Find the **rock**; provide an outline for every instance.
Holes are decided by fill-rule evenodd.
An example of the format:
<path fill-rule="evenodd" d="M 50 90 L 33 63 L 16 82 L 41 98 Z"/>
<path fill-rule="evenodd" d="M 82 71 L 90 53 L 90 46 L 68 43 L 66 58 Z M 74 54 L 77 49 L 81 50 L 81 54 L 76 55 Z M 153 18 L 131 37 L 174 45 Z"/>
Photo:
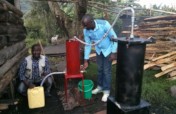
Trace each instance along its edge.
<path fill-rule="evenodd" d="M 170 88 L 171 96 L 176 98 L 176 85 L 175 85 Z"/>

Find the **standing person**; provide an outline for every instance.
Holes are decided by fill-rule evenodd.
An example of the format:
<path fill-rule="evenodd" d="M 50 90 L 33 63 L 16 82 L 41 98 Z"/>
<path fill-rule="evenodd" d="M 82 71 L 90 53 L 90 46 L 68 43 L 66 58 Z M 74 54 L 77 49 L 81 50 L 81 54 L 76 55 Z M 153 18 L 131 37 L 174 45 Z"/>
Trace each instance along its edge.
<path fill-rule="evenodd" d="M 111 67 L 112 62 L 115 58 L 115 54 L 117 50 L 117 43 L 111 41 L 111 38 L 117 38 L 116 34 L 112 28 L 106 37 L 106 38 L 96 45 L 95 46 L 96 54 L 96 58 L 98 67 L 98 71 L 97 86 L 92 92 L 92 94 L 96 94 L 102 92 L 103 92 L 102 102 L 106 102 L 108 97 L 110 93 L 111 74 L 111 70 L 112 66 Z M 97 20 L 99 19 L 94 20 L 94 19 L 91 15 L 87 14 L 88 15 L 83 16 L 82 20 L 82 24 L 84 28 L 83 31 L 84 35 L 84 39 L 86 43 L 91 44 L 93 41 L 94 43 L 96 42 L 103 38 L 104 34 L 108 31 L 111 26 L 108 21 L 104 20 Z M 84 68 L 86 68 L 88 67 L 88 63 L 89 55 L 91 51 L 91 46 L 89 45 L 85 45 L 84 51 Z"/>
<path fill-rule="evenodd" d="M 22 62 L 20 66 L 19 73 L 19 77 L 21 82 L 20 83 L 18 89 L 19 93 L 23 94 L 21 95 L 26 95 L 27 89 L 30 88 L 34 88 L 35 86 L 39 86 L 42 80 L 46 75 L 50 73 L 50 69 L 49 62 L 47 57 L 43 55 L 41 55 L 41 48 L 39 44 L 34 44 L 31 49 L 32 55 L 27 56 Z M 45 93 L 46 96 L 51 96 L 50 91 L 52 84 L 52 78 L 50 77 L 48 77 L 43 85 L 46 86 Z"/>

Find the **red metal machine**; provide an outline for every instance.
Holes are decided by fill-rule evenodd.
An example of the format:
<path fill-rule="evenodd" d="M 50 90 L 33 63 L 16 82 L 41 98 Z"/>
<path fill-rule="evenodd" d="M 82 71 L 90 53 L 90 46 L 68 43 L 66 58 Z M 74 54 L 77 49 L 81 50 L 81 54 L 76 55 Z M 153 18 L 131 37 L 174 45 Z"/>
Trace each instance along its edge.
<path fill-rule="evenodd" d="M 66 66 L 65 81 L 65 88 L 66 102 L 67 100 L 67 91 L 68 83 L 68 79 L 75 78 L 80 78 L 82 79 L 82 83 L 83 83 L 83 79 L 84 79 L 83 75 L 80 71 L 80 42 L 72 40 L 67 40 L 66 43 Z"/>
<path fill-rule="evenodd" d="M 66 63 L 67 65 L 66 66 L 67 70 L 67 74 L 70 75 L 75 75 L 80 74 L 80 43 L 78 41 L 68 40 L 66 42 L 66 59 L 67 63 Z"/>

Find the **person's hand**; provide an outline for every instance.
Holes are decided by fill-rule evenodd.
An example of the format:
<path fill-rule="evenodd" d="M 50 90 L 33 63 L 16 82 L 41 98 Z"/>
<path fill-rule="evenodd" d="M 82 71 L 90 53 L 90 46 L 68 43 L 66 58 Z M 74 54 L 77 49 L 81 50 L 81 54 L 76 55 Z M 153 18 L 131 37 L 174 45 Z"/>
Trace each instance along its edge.
<path fill-rule="evenodd" d="M 27 81 L 28 80 L 23 80 L 24 84 L 29 88 L 30 88 L 30 89 L 35 87 L 36 86 L 32 83 Z"/>
<path fill-rule="evenodd" d="M 35 85 L 31 83 L 28 85 L 28 89 L 29 88 L 31 89 L 35 87 Z"/>
<path fill-rule="evenodd" d="M 116 59 L 116 53 L 111 53 L 109 60 L 112 61 Z"/>
<path fill-rule="evenodd" d="M 70 39 L 68 40 L 71 41 L 76 41 L 76 38 L 78 37 L 75 36 Z"/>
<path fill-rule="evenodd" d="M 85 70 L 84 67 L 84 65 L 81 65 L 80 68 L 80 70 Z"/>
<path fill-rule="evenodd" d="M 84 62 L 83 69 L 85 70 L 88 66 L 88 61 L 86 59 Z"/>

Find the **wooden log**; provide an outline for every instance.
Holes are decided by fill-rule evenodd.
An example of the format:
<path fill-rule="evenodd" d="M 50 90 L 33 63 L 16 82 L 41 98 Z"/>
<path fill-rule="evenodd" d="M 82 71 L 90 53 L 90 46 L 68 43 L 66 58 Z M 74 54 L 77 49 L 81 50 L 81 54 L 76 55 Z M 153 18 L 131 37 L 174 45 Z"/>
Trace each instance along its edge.
<path fill-rule="evenodd" d="M 95 57 L 96 55 L 96 53 L 93 53 L 89 55 L 89 58 Z"/>
<path fill-rule="evenodd" d="M 152 36 L 153 37 L 156 39 L 166 38 L 168 35 L 164 34 L 165 35 L 161 34 L 160 35 L 157 33 L 152 33 L 142 32 L 144 33 L 140 32 L 142 33 L 134 33 L 134 36 L 137 36 L 142 38 L 146 38 L 146 39 Z"/>
<path fill-rule="evenodd" d="M 158 12 L 163 13 L 169 14 L 172 15 L 176 14 L 176 13 L 171 11 L 172 12 L 168 11 L 160 10 L 154 9 L 150 9 L 150 11 Z"/>
<path fill-rule="evenodd" d="M 1 42 L 1 40 L 4 41 L 4 42 L 5 43 L 1 44 L 0 45 L 1 50 L 3 47 L 7 47 L 13 45 L 15 43 L 17 43 L 21 41 L 25 40 L 26 36 L 26 34 L 21 33 L 23 34 L 10 34 L 4 35 L 0 35 L 0 38 L 3 38 L 1 39 L 0 40 Z"/>
<path fill-rule="evenodd" d="M 117 62 L 118 61 L 114 60 L 112 61 L 112 65 L 117 64 Z"/>
<path fill-rule="evenodd" d="M 172 62 L 170 61 L 176 60 L 176 55 L 173 55 L 173 56 L 166 58 L 157 60 L 155 63 L 158 64 Z"/>
<path fill-rule="evenodd" d="M 162 20 L 175 20 L 176 19 L 176 15 L 171 15 L 167 16 L 160 16 L 148 18 L 144 19 L 145 22 L 151 21 Z"/>
<path fill-rule="evenodd" d="M 162 76 L 174 70 L 176 70 L 176 67 L 175 67 L 168 69 L 157 74 L 155 74 L 156 79 L 157 78 Z"/>
<path fill-rule="evenodd" d="M 174 81 L 172 80 L 176 80 L 176 77 L 172 77 L 167 79 L 167 80 Z"/>
<path fill-rule="evenodd" d="M 175 70 L 169 73 L 170 78 L 171 77 L 172 77 L 176 76 L 176 70 Z"/>
<path fill-rule="evenodd" d="M 155 61 L 169 56 L 176 54 L 176 51 L 172 51 L 174 52 L 171 52 L 167 54 L 160 56 L 156 58 L 152 59 L 152 61 Z"/>
<path fill-rule="evenodd" d="M 158 64 L 155 66 L 161 67 L 167 65 L 163 63 L 164 64 Z"/>
<path fill-rule="evenodd" d="M 168 48 L 170 47 L 154 47 L 154 49 L 146 49 L 146 53 L 148 54 L 153 53 L 158 53 L 156 54 L 161 53 L 163 56 L 165 54 L 173 51 L 176 50 L 176 47 Z M 174 46 L 175 46 L 175 45 L 174 44 Z M 156 57 L 157 57 L 157 56 L 156 55 Z"/>
<path fill-rule="evenodd" d="M 23 34 L 27 34 L 27 32 L 24 26 L 18 26 L 18 29 L 17 27 L 15 28 L 9 28 L 7 32 L 7 34 L 21 34 L 19 33 Z"/>
<path fill-rule="evenodd" d="M 0 104 L 15 105 L 17 105 L 19 103 L 19 99 L 1 99 L 0 102 Z"/>
<path fill-rule="evenodd" d="M 170 37 L 166 38 L 175 43 L 176 43 L 176 39 Z"/>
<path fill-rule="evenodd" d="M 0 79 L 4 77 L 2 76 L 15 64 L 19 61 L 19 59 L 25 55 L 26 55 L 27 51 L 27 48 L 24 48 L 24 49 L 11 59 L 5 62 L 7 63 L 3 64 L 4 65 L 0 67 Z"/>
<path fill-rule="evenodd" d="M 155 46 L 155 44 L 163 44 L 163 45 L 170 44 L 172 43 L 172 41 L 166 41 L 164 40 L 163 42 L 162 40 L 157 40 L 157 42 L 155 44 L 149 44 Z M 173 43 L 173 44 L 175 44 Z"/>
<path fill-rule="evenodd" d="M 3 12 L 5 13 L 0 13 L 0 22 L 7 23 L 7 22 L 10 23 L 16 24 L 23 25 L 23 20 L 19 17 L 13 13 L 9 12 Z"/>
<path fill-rule="evenodd" d="M 175 62 L 173 63 L 172 63 L 168 65 L 161 67 L 161 70 L 164 71 L 171 68 L 176 67 L 176 62 Z"/>
<path fill-rule="evenodd" d="M 159 48 L 159 46 L 157 50 L 155 50 L 151 51 L 151 52 L 147 50 L 146 53 L 152 54 L 150 53 L 156 53 L 156 54 L 155 58 L 162 55 L 166 54 L 170 52 L 172 52 L 169 48 L 165 47 L 163 47 L 162 51 L 161 49 L 162 47 Z M 159 49 L 160 49 L 160 50 L 159 51 Z M 153 59 L 154 59 L 154 58 L 153 57 Z"/>
<path fill-rule="evenodd" d="M 4 4 L 0 3 L 0 12 L 2 13 L 8 10 L 7 9 L 7 8 Z"/>
<path fill-rule="evenodd" d="M 145 29 L 141 28 L 139 29 L 142 31 L 166 31 L 164 30 L 171 31 L 176 31 L 176 27 L 162 27 L 158 28 L 160 27 L 156 28 L 150 28 L 152 27 L 148 28 L 143 28 Z"/>
<path fill-rule="evenodd" d="M 156 65 L 156 63 L 149 63 L 145 65 L 144 66 L 144 70 L 145 70 Z"/>
<path fill-rule="evenodd" d="M 170 62 L 176 59 L 176 55 L 170 57 L 169 58 L 161 59 L 160 59 L 154 62 L 149 63 L 144 65 L 144 70 L 145 70 L 151 67 L 156 66 L 156 65 Z M 161 67 L 167 66 L 165 65 Z M 163 71 L 163 70 L 162 69 L 162 71 Z"/>
<path fill-rule="evenodd" d="M 4 5 L 4 7 L 7 7 L 7 9 L 18 15 L 20 17 L 24 16 L 23 15 L 23 13 L 18 9 L 14 6 L 10 4 L 10 3 L 5 0 L 0 0 L 0 3 Z"/>
<path fill-rule="evenodd" d="M 26 34 L 22 34 L 24 33 L 20 34 L 10 35 L 8 35 L 9 40 L 8 45 L 9 45 L 22 41 L 26 38 Z"/>
<path fill-rule="evenodd" d="M 0 50 L 4 48 L 8 43 L 7 38 L 5 36 L 1 35 L 0 36 Z"/>
<path fill-rule="evenodd" d="M 171 21 L 163 20 L 159 20 L 155 22 L 144 22 L 140 23 L 139 28 L 142 27 L 149 27 L 154 26 L 157 25 L 155 26 L 162 25 L 169 25 L 173 26 L 171 25 L 176 24 L 176 20 L 169 20 Z"/>
<path fill-rule="evenodd" d="M 147 46 L 146 49 L 146 51 L 154 51 L 158 50 L 158 48 L 150 46 Z"/>
<path fill-rule="evenodd" d="M 157 64 L 166 63 L 167 63 L 172 61 L 176 59 L 176 55 L 174 55 L 168 58 L 160 59 L 154 62 Z"/>
<path fill-rule="evenodd" d="M 146 55 L 145 59 L 151 60 L 164 54 L 167 53 L 172 52 L 169 50 L 155 50 L 157 51 L 153 51 L 149 52 L 151 51 L 146 51 L 145 57 Z M 153 56 L 150 54 L 154 54 L 155 52 L 155 57 L 151 58 Z"/>
<path fill-rule="evenodd" d="M 156 55 L 156 53 L 155 52 L 150 54 L 146 53 L 145 56 L 145 60 L 148 60 L 147 64 L 148 63 L 150 63 L 150 60 L 154 58 Z"/>
<path fill-rule="evenodd" d="M 176 44 L 175 43 L 171 41 L 171 43 L 170 43 L 166 41 L 161 41 L 164 43 L 157 43 L 156 41 L 155 45 L 151 44 L 150 46 L 150 44 L 146 47 L 150 49 L 149 50 L 152 48 L 156 49 L 160 49 L 160 51 L 162 47 L 163 51 L 165 49 L 169 50 L 170 49 L 175 49 Z"/>
<path fill-rule="evenodd" d="M 154 70 L 156 66 L 158 71 L 159 70 L 160 70 L 161 67 L 167 65 L 163 63 L 164 64 L 156 64 L 153 66 Z"/>
<path fill-rule="evenodd" d="M 5 23 L 0 25 L 0 31 L 1 29 L 0 34 L 2 35 L 13 34 L 26 33 L 26 28 L 22 25 L 16 25 Z"/>
<path fill-rule="evenodd" d="M 159 33 L 163 31 L 157 32 L 154 31 L 153 33 L 151 32 L 149 33 L 145 31 L 143 33 L 142 31 L 137 33 L 135 31 L 134 36 L 137 36 L 142 38 L 146 38 L 146 39 L 152 36 L 154 39 L 159 40 L 168 40 L 167 37 L 175 37 L 174 34 L 175 33 L 171 31 L 169 32 L 170 31 L 163 33 L 165 32 L 161 33 Z"/>
<path fill-rule="evenodd" d="M 156 53 L 156 55 L 161 54 L 163 55 L 163 54 L 171 52 L 172 51 L 168 49 L 164 49 L 160 50 L 159 49 L 155 50 L 146 50 L 146 54 L 151 54 Z M 157 57 L 158 56 L 156 56 L 156 57 Z"/>
<path fill-rule="evenodd" d="M 22 50 L 25 46 L 25 42 L 23 41 L 22 41 L 20 42 L 8 47 L 1 50 L 0 51 L 0 66 L 2 66 L 6 61 L 10 59 L 14 56 L 17 55 L 15 54 Z"/>
<path fill-rule="evenodd" d="M 158 25 L 153 22 L 153 26 L 151 22 L 151 25 L 139 26 L 138 29 L 152 28 L 158 28 L 171 27 L 175 27 L 176 26 L 176 22 L 172 24 L 158 24 Z"/>
<path fill-rule="evenodd" d="M 19 59 L 16 63 L 17 64 L 12 65 L 10 69 L 0 78 L 0 95 L 4 94 L 3 93 L 3 92 L 9 84 L 13 78 L 16 74 L 18 70 L 17 69 L 19 68 L 20 58 Z"/>
<path fill-rule="evenodd" d="M 0 110 L 4 110 L 8 109 L 8 105 L 6 104 L 0 104 Z"/>
<path fill-rule="evenodd" d="M 0 13 L 6 12 L 5 11 L 3 7 L 2 8 L 0 3 L 0 5 Z"/>
<path fill-rule="evenodd" d="M 132 32 L 130 31 L 123 31 L 120 33 L 125 34 L 130 34 Z"/>
<path fill-rule="evenodd" d="M 169 36 L 170 37 L 174 37 L 174 36 L 176 33 L 176 31 L 144 31 L 146 30 L 142 31 L 144 30 L 140 30 L 138 31 L 134 31 L 134 35 L 137 36 L 141 36 L 139 37 L 145 36 L 147 36 L 143 38 L 148 38 L 148 36 L 152 36 L 156 39 L 159 39 L 160 37 L 165 39 L 165 38 Z"/>
<path fill-rule="evenodd" d="M 14 0 L 14 4 L 16 8 L 20 10 L 21 9 L 20 4 L 20 0 Z"/>

